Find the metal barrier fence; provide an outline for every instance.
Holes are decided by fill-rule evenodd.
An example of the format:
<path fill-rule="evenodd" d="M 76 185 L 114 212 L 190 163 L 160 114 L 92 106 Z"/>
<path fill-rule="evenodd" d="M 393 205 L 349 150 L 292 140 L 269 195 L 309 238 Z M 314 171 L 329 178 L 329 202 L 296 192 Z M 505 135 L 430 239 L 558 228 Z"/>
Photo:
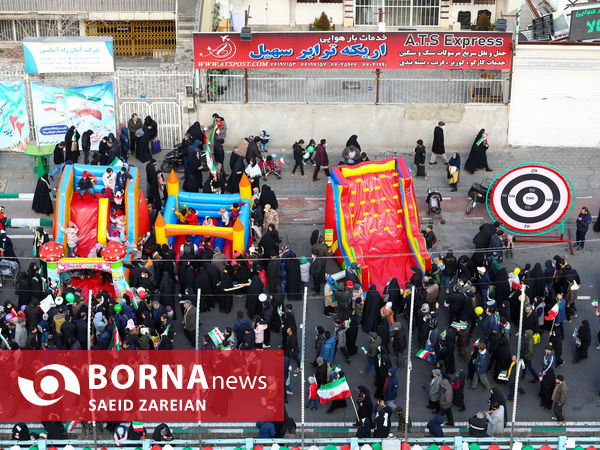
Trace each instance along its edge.
<path fill-rule="evenodd" d="M 306 438 L 303 443 L 299 438 L 264 439 L 242 438 L 227 438 L 225 439 L 208 439 L 200 441 L 199 439 L 173 440 L 168 443 L 175 449 L 188 448 L 201 448 L 205 446 L 227 450 L 238 448 L 253 449 L 256 444 L 268 449 L 274 444 L 291 448 L 295 446 L 304 449 L 314 446 L 319 450 L 323 450 L 327 445 L 332 444 L 337 448 L 343 445 L 348 444 L 352 450 L 360 449 L 365 444 L 371 445 L 376 443 L 383 444 L 384 448 L 391 448 L 400 449 L 401 439 L 319 438 Z M 113 440 L 99 440 L 95 442 L 90 439 L 86 440 L 41 440 L 35 441 L 26 441 L 25 446 L 34 445 L 40 450 L 47 450 L 51 445 L 61 450 L 67 445 L 73 446 L 76 450 L 80 450 L 86 447 L 94 449 L 104 448 L 110 450 L 118 449 L 131 450 L 138 447 L 144 450 L 150 450 L 154 444 L 166 444 L 148 439 L 141 441 L 124 441 L 120 447 L 115 447 Z M 493 444 L 497 445 L 500 450 L 510 450 L 509 438 L 473 438 L 457 436 L 446 438 L 410 438 L 406 441 L 411 447 L 417 445 L 424 449 L 432 444 L 440 447 L 444 444 L 454 450 L 462 450 L 472 444 L 477 444 L 478 448 L 486 449 Z M 598 444 L 598 437 L 581 437 L 573 438 L 573 442 L 568 442 L 566 435 L 557 437 L 525 437 L 517 441 L 524 446 L 529 445 L 536 449 L 546 446 L 551 450 L 564 450 L 573 446 L 578 445 L 585 447 Z M 18 443 L 14 441 L 2 440 L 0 445 L 6 449 Z"/>
<path fill-rule="evenodd" d="M 206 74 L 205 90 L 202 95 L 207 102 L 216 103 L 275 103 L 314 104 L 408 104 L 412 103 L 433 104 L 488 104 L 509 103 L 509 75 L 501 71 L 420 71 L 340 71 L 307 75 L 293 71 L 287 73 L 264 71 L 231 71 L 226 73 L 210 72 Z"/>
<path fill-rule="evenodd" d="M 48 12 L 61 11 L 73 13 L 79 12 L 100 11 L 136 11 L 177 12 L 177 0 L 0 0 L 0 12 Z"/>

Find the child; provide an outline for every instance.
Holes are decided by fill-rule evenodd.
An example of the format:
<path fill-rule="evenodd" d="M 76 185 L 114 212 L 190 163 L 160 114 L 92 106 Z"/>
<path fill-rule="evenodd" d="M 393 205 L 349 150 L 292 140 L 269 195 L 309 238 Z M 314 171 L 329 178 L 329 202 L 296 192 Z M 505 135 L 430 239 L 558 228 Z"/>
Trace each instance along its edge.
<path fill-rule="evenodd" d="M 102 180 L 104 184 L 107 189 L 109 188 L 113 191 L 114 191 L 116 182 L 116 175 L 113 170 L 112 168 L 107 168 L 105 173 L 102 176 Z"/>
<path fill-rule="evenodd" d="M 224 227 L 225 226 L 229 226 L 230 219 L 229 218 L 229 213 L 224 209 L 226 208 L 222 208 L 219 210 L 219 214 L 221 218 Z"/>
<path fill-rule="evenodd" d="M 88 172 L 84 171 L 82 174 L 81 178 L 78 183 L 77 189 L 79 190 L 82 200 L 83 198 L 85 193 L 88 192 L 94 195 L 93 187 L 93 183 Z"/>
<path fill-rule="evenodd" d="M 281 167 L 273 160 L 273 156 L 269 155 L 266 159 L 265 163 L 270 172 L 274 173 L 278 178 L 279 179 L 281 179 Z M 266 180 L 266 176 L 264 179 Z"/>
<path fill-rule="evenodd" d="M 305 156 L 305 163 L 306 165 L 306 161 L 310 161 L 310 163 L 314 166 L 316 165 L 313 159 L 313 155 L 315 151 L 316 143 L 314 139 L 310 139 L 308 146 L 306 148 L 306 153 L 308 157 Z"/>
<path fill-rule="evenodd" d="M 232 204 L 229 222 L 232 227 L 240 214 L 240 207 L 246 204 L 244 202 L 240 203 L 237 203 L 237 202 Z"/>
<path fill-rule="evenodd" d="M 313 375 L 308 378 L 309 385 L 310 383 L 309 390 L 309 396 L 304 408 L 309 408 L 309 406 L 311 410 L 318 410 L 318 396 L 317 392 L 318 386 L 316 382 L 316 379 Z"/>
<path fill-rule="evenodd" d="M 307 258 L 303 256 L 300 261 L 300 272 L 301 284 L 302 292 L 309 286 L 310 276 L 310 263 L 307 259 Z"/>
<path fill-rule="evenodd" d="M 70 257 L 74 257 L 77 249 L 78 239 L 78 228 L 74 222 L 70 221 L 67 228 L 64 228 L 61 224 L 57 224 L 61 230 L 65 234 Z"/>
<path fill-rule="evenodd" d="M 417 171 L 417 176 L 426 176 L 425 171 L 426 153 L 426 149 L 421 139 L 417 140 L 417 145 L 414 150 L 414 163 L 416 167 Z"/>
<path fill-rule="evenodd" d="M 260 139 L 261 145 L 260 150 L 263 152 L 267 152 L 267 148 L 270 138 L 270 137 L 265 130 L 262 130 L 262 131 L 259 137 Z"/>
<path fill-rule="evenodd" d="M 128 179 L 132 179 L 132 176 L 128 173 L 127 169 L 124 165 L 120 170 L 118 174 L 116 176 L 116 187 L 120 190 L 125 190 L 126 185 Z"/>
<path fill-rule="evenodd" d="M 428 251 L 431 251 L 432 247 L 436 244 L 437 240 L 437 238 L 433 230 L 433 226 L 431 225 L 427 225 L 425 232 L 423 233 L 425 242 L 426 243 L 426 247 Z"/>
<path fill-rule="evenodd" d="M 125 225 L 126 219 L 121 210 L 115 210 L 115 218 L 111 217 L 111 222 L 115 225 L 117 233 L 111 233 L 111 238 L 108 239 L 122 242 L 126 242 L 125 229 Z"/>

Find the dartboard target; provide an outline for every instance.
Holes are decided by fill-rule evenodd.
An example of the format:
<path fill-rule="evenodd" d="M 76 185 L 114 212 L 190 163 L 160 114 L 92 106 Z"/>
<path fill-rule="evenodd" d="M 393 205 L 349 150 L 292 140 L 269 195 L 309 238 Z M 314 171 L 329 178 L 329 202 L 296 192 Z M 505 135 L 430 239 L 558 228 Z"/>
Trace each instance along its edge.
<path fill-rule="evenodd" d="M 554 167 L 539 163 L 528 163 L 522 165 L 514 166 L 501 173 L 491 184 L 487 194 L 488 211 L 492 219 L 499 221 L 506 230 L 516 234 L 525 235 L 544 234 L 554 229 L 563 223 L 571 213 L 574 204 L 575 196 L 571 182 L 566 175 Z"/>

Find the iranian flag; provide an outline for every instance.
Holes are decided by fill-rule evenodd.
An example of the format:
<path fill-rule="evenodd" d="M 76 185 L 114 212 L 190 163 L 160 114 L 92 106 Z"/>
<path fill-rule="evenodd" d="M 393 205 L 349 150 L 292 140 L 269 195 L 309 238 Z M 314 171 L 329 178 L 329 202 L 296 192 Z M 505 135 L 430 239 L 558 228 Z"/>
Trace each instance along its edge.
<path fill-rule="evenodd" d="M 598 309 L 598 300 L 593 300 L 591 303 L 594 308 L 597 309 Z"/>
<path fill-rule="evenodd" d="M 322 386 L 317 391 L 317 393 L 320 398 L 320 403 L 323 404 L 333 400 L 341 399 L 346 398 L 351 396 L 351 392 L 345 377 L 343 377 L 330 383 L 326 384 Z"/>
<path fill-rule="evenodd" d="M 452 322 L 451 326 L 457 329 L 458 330 L 466 329 L 468 325 L 468 323 L 466 322 Z"/>
<path fill-rule="evenodd" d="M 118 332 L 118 330 L 116 326 L 114 326 L 114 329 L 113 334 L 109 348 L 111 350 L 120 350 L 121 348 L 121 341 L 120 336 Z"/>
<path fill-rule="evenodd" d="M 79 422 L 77 421 L 67 421 L 65 425 L 65 429 L 67 433 L 73 432 Z"/>
<path fill-rule="evenodd" d="M 139 421 L 133 421 L 132 423 L 132 427 L 133 431 L 138 432 L 143 432 L 144 429 L 143 422 Z"/>
<path fill-rule="evenodd" d="M 430 352 L 426 350 L 423 349 L 416 352 L 416 356 L 421 359 L 426 360 L 430 354 Z"/>
<path fill-rule="evenodd" d="M 546 321 L 554 321 L 559 311 L 560 305 L 560 301 L 557 301 L 555 305 L 548 311 L 548 315 L 544 317 Z"/>
<path fill-rule="evenodd" d="M 282 155 L 279 160 L 280 161 L 278 161 L 281 166 L 285 166 L 284 156 Z"/>

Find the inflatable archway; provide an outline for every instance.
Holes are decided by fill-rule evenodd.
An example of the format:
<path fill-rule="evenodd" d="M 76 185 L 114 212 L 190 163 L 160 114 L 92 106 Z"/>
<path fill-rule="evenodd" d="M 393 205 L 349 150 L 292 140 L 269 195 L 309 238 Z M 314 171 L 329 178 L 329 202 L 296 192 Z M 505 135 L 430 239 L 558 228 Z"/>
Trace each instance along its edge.
<path fill-rule="evenodd" d="M 65 247 L 56 242 L 52 241 L 43 245 L 40 249 L 40 257 L 47 265 L 48 279 L 56 284 L 58 291 L 61 291 L 60 273 L 68 271 L 79 270 L 97 270 L 112 273 L 112 280 L 116 297 L 122 297 L 126 292 L 130 288 L 124 274 L 122 259 L 127 255 L 127 249 L 125 245 L 112 241 L 105 245 L 101 253 L 103 258 L 64 258 Z"/>

